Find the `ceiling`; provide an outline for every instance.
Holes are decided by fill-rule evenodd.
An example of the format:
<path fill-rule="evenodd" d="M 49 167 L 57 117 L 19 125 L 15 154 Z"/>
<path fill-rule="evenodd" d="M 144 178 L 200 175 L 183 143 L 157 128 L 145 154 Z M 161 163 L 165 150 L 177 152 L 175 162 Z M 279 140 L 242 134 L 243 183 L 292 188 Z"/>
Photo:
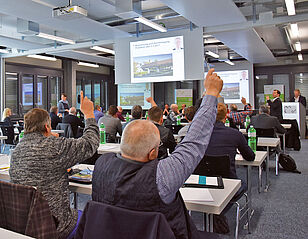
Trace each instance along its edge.
<path fill-rule="evenodd" d="M 303 55 L 308 54 L 308 0 L 295 0 L 296 15 L 288 16 L 284 0 L 197 0 L 191 1 L 181 0 L 76 0 L 69 1 L 65 0 L 0 0 L 0 49 L 7 49 L 8 53 L 0 53 L 4 57 L 12 57 L 33 54 L 44 54 L 109 65 L 114 65 L 114 55 L 90 49 L 91 46 L 98 45 L 112 50 L 114 39 L 136 36 L 137 32 L 137 23 L 133 17 L 139 14 L 152 21 L 165 26 L 168 30 L 187 29 L 197 27 L 204 27 L 204 41 L 205 51 L 211 51 L 220 55 L 219 59 L 206 55 L 206 61 L 211 62 L 224 61 L 229 60 L 233 61 L 246 59 L 253 63 L 275 62 L 278 57 L 293 57 L 299 53 L 295 49 L 295 43 L 300 41 Z M 77 5 L 89 11 L 87 16 L 69 20 L 64 20 L 52 17 L 52 8 L 68 6 L 69 2 L 73 5 Z M 74 40 L 75 44 L 70 44 L 38 37 L 38 32 Z M 33 22 L 38 27 L 36 31 L 20 31 L 19 21 L 24 23 Z M 157 31 L 143 24 L 139 24 L 139 34 L 150 34 Z M 295 37 L 290 28 L 290 23 L 297 23 L 300 35 Z M 127 4 L 123 9 L 123 3 Z M 132 3 L 129 7 L 127 3 Z"/>

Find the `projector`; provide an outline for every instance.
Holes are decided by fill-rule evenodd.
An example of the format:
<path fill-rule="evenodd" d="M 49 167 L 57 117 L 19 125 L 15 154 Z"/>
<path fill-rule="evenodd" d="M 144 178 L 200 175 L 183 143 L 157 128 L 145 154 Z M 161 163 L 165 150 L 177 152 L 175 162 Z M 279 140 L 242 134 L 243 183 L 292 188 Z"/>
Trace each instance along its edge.
<path fill-rule="evenodd" d="M 52 14 L 53 17 L 56 18 L 64 20 L 71 20 L 76 19 L 87 16 L 87 10 L 78 6 L 69 6 L 65 7 L 62 7 L 54 8 Z"/>

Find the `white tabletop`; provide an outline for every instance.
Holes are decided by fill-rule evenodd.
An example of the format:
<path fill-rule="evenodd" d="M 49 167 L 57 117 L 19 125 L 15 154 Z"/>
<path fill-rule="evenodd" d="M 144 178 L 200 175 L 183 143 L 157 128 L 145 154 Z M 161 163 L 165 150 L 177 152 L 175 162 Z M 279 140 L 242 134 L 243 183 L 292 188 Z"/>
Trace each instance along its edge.
<path fill-rule="evenodd" d="M 256 151 L 255 156 L 255 160 L 253 161 L 248 161 L 246 160 L 239 154 L 236 155 L 235 163 L 236 165 L 253 166 L 257 166 L 257 167 L 261 165 L 266 158 L 267 154 L 267 152 L 265 151 Z"/>
<path fill-rule="evenodd" d="M 100 144 L 99 148 L 97 150 L 98 154 L 111 153 L 111 152 L 115 153 L 119 153 L 121 152 L 120 149 L 120 144 L 112 143 L 107 143 L 105 144 Z"/>
<path fill-rule="evenodd" d="M 290 124 L 281 124 L 283 128 L 284 127 L 286 129 L 290 129 L 292 125 Z"/>
<path fill-rule="evenodd" d="M 0 167 L 9 167 L 10 165 L 10 156 L 9 156 L 5 154 L 0 154 Z M 9 180 L 10 178 L 9 173 L 9 169 L 0 169 L 0 179 L 3 180 Z"/>
<path fill-rule="evenodd" d="M 7 138 L 7 136 L 2 136 L 1 134 L 0 139 L 1 140 L 6 140 Z"/>
<path fill-rule="evenodd" d="M 25 235 L 24 235 L 11 231 L 1 228 L 0 229 L 0 238 L 13 239 L 30 239 L 33 238 Z"/>
<path fill-rule="evenodd" d="M 246 129 L 239 129 L 239 130 L 242 134 L 247 135 L 248 133 L 247 134 Z"/>
<path fill-rule="evenodd" d="M 190 123 L 181 123 L 182 126 L 185 126 L 189 124 Z"/>
<path fill-rule="evenodd" d="M 278 138 L 271 138 L 263 137 L 259 137 L 258 140 L 257 146 L 275 147 L 277 147 L 279 145 L 280 141 L 280 139 Z"/>
<path fill-rule="evenodd" d="M 202 212 L 206 213 L 219 215 L 230 201 L 239 189 L 241 185 L 241 180 L 233 179 L 223 179 L 224 187 L 224 189 L 208 189 L 210 192 L 213 198 L 213 202 L 207 201 L 185 201 L 185 198 L 183 198 L 186 206 L 188 210 Z"/>

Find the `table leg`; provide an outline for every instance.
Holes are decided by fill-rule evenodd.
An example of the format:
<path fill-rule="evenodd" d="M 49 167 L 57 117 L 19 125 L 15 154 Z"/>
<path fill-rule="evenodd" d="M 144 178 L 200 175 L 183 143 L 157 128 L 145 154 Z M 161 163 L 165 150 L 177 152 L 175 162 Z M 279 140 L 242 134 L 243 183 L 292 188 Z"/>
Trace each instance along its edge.
<path fill-rule="evenodd" d="M 280 175 L 279 174 L 279 155 L 277 152 L 275 155 L 276 160 L 275 164 L 276 162 L 276 176 Z"/>
<path fill-rule="evenodd" d="M 266 181 L 265 192 L 267 192 L 269 187 L 269 163 L 270 153 L 269 149 L 270 149 L 267 145 L 267 152 L 266 167 Z"/>
<path fill-rule="evenodd" d="M 213 232 L 213 214 L 209 214 L 209 232 Z"/>
<path fill-rule="evenodd" d="M 206 230 L 203 230 L 209 232 L 210 228 L 210 227 L 209 223 L 210 224 L 209 220 L 210 222 L 209 218 L 209 214 L 205 213 L 202 215 L 204 215 L 203 226 L 203 228 Z"/>
<path fill-rule="evenodd" d="M 258 192 L 261 193 L 262 181 L 262 168 L 263 167 L 259 166 L 259 173 L 258 177 L 259 175 L 258 182 Z"/>
<path fill-rule="evenodd" d="M 285 153 L 286 152 L 285 149 L 285 134 L 283 134 L 283 152 Z"/>
<path fill-rule="evenodd" d="M 247 166 L 247 187 L 248 203 L 248 231 L 250 234 L 250 223 L 252 207 L 252 200 L 251 185 L 252 187 L 251 178 L 251 166 Z"/>
<path fill-rule="evenodd" d="M 74 208 L 77 209 L 77 201 L 78 201 L 77 197 L 77 193 L 75 192 L 73 193 L 74 201 Z"/>

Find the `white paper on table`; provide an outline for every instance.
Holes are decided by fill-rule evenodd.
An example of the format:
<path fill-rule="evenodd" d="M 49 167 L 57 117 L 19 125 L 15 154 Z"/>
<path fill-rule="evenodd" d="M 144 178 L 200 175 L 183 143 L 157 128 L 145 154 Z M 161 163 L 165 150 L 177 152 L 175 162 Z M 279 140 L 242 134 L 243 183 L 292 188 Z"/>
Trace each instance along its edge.
<path fill-rule="evenodd" d="M 102 150 L 107 150 L 118 149 L 119 147 L 120 146 L 116 146 L 110 145 L 112 146 L 108 145 L 101 145 L 99 148 Z"/>
<path fill-rule="evenodd" d="M 243 160 L 245 159 L 241 156 L 243 155 L 238 154 L 236 154 L 235 160 Z"/>
<path fill-rule="evenodd" d="M 206 185 L 217 186 L 218 186 L 218 181 L 217 177 L 206 177 Z"/>
<path fill-rule="evenodd" d="M 185 183 L 188 184 L 198 184 L 199 182 L 199 175 L 191 175 L 186 181 Z"/>
<path fill-rule="evenodd" d="M 180 188 L 180 192 L 185 202 L 186 201 L 206 201 L 210 202 L 214 201 L 209 189 L 205 188 L 190 188 L 186 187 L 184 188 Z"/>
<path fill-rule="evenodd" d="M 0 170 L 8 170 L 10 166 L 9 164 L 0 164 Z"/>

